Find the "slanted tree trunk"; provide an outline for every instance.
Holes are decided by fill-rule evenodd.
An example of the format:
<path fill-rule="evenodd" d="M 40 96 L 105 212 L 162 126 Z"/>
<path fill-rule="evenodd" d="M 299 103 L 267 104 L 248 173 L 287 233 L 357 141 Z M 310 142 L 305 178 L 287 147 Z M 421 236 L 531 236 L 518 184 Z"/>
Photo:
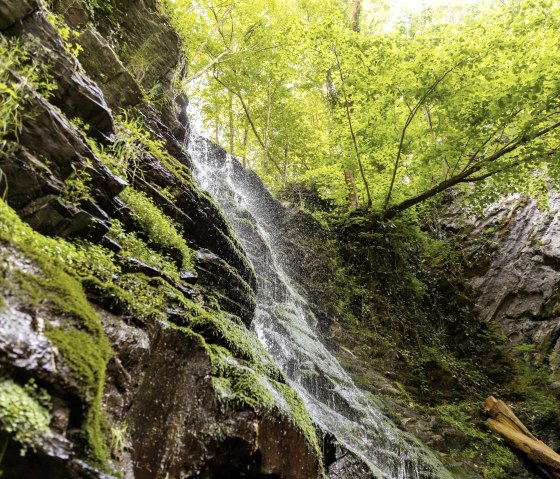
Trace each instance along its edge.
<path fill-rule="evenodd" d="M 230 151 L 229 151 L 232 156 L 235 156 L 234 145 L 234 141 L 235 137 L 234 134 L 234 123 L 233 100 L 233 94 L 228 90 L 229 110 L 229 135 Z"/>
<path fill-rule="evenodd" d="M 339 57 L 336 48 L 333 44 L 332 50 L 334 54 L 341 81 L 341 88 L 344 98 L 344 104 L 350 133 L 352 140 L 359 169 L 367 196 L 367 208 L 369 209 L 372 205 L 372 201 L 368 181 L 367 181 L 358 146 L 356 136 L 354 132 L 350 106 L 350 100 L 346 92 L 344 77 Z"/>
<path fill-rule="evenodd" d="M 244 168 L 247 168 L 247 149 L 248 141 L 249 125 L 247 120 L 246 120 L 244 128 L 243 138 L 242 145 L 242 163 Z"/>
<path fill-rule="evenodd" d="M 544 467 L 549 474 L 555 479 L 560 479 L 560 456 L 551 448 L 531 434 L 530 432 L 503 401 L 497 399 L 493 396 L 489 396 L 485 402 L 485 409 L 490 417 L 487 421 L 487 424 L 490 429 L 504 438 L 510 445 L 526 454 L 528 458 L 539 466 Z"/>

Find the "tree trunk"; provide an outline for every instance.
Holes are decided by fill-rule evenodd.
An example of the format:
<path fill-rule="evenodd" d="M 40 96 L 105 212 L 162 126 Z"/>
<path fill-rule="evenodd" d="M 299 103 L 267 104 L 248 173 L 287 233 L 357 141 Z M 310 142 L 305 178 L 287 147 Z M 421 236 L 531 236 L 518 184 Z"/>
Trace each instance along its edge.
<path fill-rule="evenodd" d="M 352 170 L 345 170 L 344 173 L 345 181 L 348 188 L 348 200 L 351 206 L 355 208 L 359 207 L 358 206 L 358 198 L 355 179 Z"/>
<path fill-rule="evenodd" d="M 246 120 L 243 137 L 242 148 L 242 163 L 244 168 L 247 168 L 246 160 L 247 154 L 248 137 L 249 129 L 249 125 L 247 120 Z"/>
<path fill-rule="evenodd" d="M 287 172 L 289 153 L 289 147 L 286 146 L 284 149 L 284 153 L 283 178 L 283 182 L 285 185 L 287 177 Z"/>
<path fill-rule="evenodd" d="M 350 107 L 350 101 L 346 93 L 343 71 L 336 49 L 333 44 L 333 51 L 339 72 L 341 83 L 341 87 L 344 97 L 345 108 L 349 129 L 353 143 L 356 157 L 360 172 L 367 196 L 367 208 L 369 209 L 372 205 L 372 201 L 368 183 L 366 177 L 361 158 L 357 142 L 356 136 L 354 132 Z"/>
<path fill-rule="evenodd" d="M 271 79 L 269 78 L 267 86 L 267 113 L 265 126 L 264 139 L 264 147 L 265 151 L 264 158 L 264 168 L 265 174 L 268 174 L 268 163 L 267 161 L 270 155 L 270 133 L 271 111 L 272 106 L 271 83 Z"/>
<path fill-rule="evenodd" d="M 231 156 L 235 156 L 234 147 L 234 123 L 233 100 L 233 94 L 229 91 L 228 90 L 229 110 L 229 134 L 230 152 Z"/>
<path fill-rule="evenodd" d="M 353 3 L 352 9 L 351 24 L 351 29 L 355 31 L 355 32 L 359 32 L 359 24 L 361 9 L 361 0 L 354 0 Z"/>
<path fill-rule="evenodd" d="M 551 448 L 531 434 L 530 432 L 503 401 L 499 400 L 490 395 L 485 402 L 485 409 L 490 417 L 487 421 L 488 427 L 494 432 L 502 436 L 510 445 L 524 453 L 528 458 L 539 466 L 544 467 L 549 474 L 555 479 L 560 479 L 560 456 Z"/>

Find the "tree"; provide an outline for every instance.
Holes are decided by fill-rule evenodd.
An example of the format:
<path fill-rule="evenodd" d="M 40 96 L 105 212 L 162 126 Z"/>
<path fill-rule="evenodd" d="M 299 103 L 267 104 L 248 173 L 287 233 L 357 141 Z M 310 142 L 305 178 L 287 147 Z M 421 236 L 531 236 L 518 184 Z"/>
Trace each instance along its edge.
<path fill-rule="evenodd" d="M 348 205 L 348 183 L 355 183 L 356 194 L 376 217 L 390 218 L 429 199 L 450 188 L 458 188 L 473 201 L 491 200 L 499 194 L 516 191 L 540 194 L 560 176 L 558 156 L 560 109 L 560 78 L 556 61 L 560 54 L 560 5 L 550 0 L 518 0 L 441 8 L 432 8 L 388 26 L 369 20 L 375 16 L 359 0 L 291 0 L 284 2 L 277 0 L 226 0 L 218 7 L 208 4 L 186 23 L 198 34 L 189 36 L 191 70 L 186 79 L 203 75 L 188 84 L 192 95 L 201 98 L 214 136 L 233 153 L 241 152 L 245 161 L 272 187 L 280 187 L 288 181 L 311 181 L 319 186 L 321 194 L 343 206 Z M 355 172 L 363 180 L 359 185 L 352 180 Z"/>

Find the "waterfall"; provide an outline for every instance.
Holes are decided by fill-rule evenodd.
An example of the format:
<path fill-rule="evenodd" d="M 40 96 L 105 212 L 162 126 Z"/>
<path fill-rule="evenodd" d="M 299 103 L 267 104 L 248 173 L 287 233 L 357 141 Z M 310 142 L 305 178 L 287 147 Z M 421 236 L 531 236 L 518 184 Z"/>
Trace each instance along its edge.
<path fill-rule="evenodd" d="M 332 434 L 341 445 L 360 459 L 370 471 L 369 477 L 393 479 L 420 479 L 435 478 L 446 479 L 452 477 L 426 448 L 409 435 L 399 430 L 393 422 L 383 414 L 373 399 L 357 388 L 350 377 L 323 344 L 317 329 L 317 320 L 296 281 L 287 274 L 288 268 L 282 253 L 282 234 L 276 222 L 282 208 L 272 197 L 255 174 L 244 169 L 238 161 L 201 136 L 191 132 L 188 148 L 193 164 L 193 172 L 199 187 L 211 194 L 225 213 L 246 251 L 258 277 L 257 306 L 253 322 L 254 331 L 292 386 L 304 400 L 313 420 L 323 432 Z M 331 471 L 332 478 L 366 477 L 361 472 L 359 476 L 351 476 L 335 463 Z"/>

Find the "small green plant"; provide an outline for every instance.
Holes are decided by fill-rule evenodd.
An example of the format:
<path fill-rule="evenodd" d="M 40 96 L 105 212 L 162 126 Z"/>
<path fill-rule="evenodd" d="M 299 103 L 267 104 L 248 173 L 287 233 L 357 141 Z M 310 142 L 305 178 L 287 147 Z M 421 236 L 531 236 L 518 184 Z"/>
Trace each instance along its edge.
<path fill-rule="evenodd" d="M 121 255 L 127 257 L 138 259 L 148 265 L 152 266 L 177 281 L 180 281 L 179 272 L 177 266 L 172 259 L 165 255 L 157 252 L 151 248 L 133 232 L 126 232 L 122 224 L 118 221 L 114 220 L 108 234 L 122 246 Z"/>
<path fill-rule="evenodd" d="M 92 177 L 87 170 L 87 165 L 73 171 L 67 179 L 65 180 L 63 189 L 60 197 L 72 205 L 77 206 L 84 200 L 90 196 L 91 184 Z"/>
<path fill-rule="evenodd" d="M 44 391 L 40 390 L 32 383 L 22 386 L 10 380 L 5 380 L 0 383 L 0 428 L 12 435 L 12 438 L 24 446 L 36 447 L 40 442 L 43 436 L 49 432 L 49 425 L 51 417 L 48 409 L 48 405 L 43 404 L 48 401 L 48 397 Z"/>
<path fill-rule="evenodd" d="M 167 152 L 164 141 L 154 138 L 140 118 L 135 117 L 133 110 L 125 112 L 117 118 L 115 124 L 117 133 L 113 150 L 115 156 L 120 159 L 124 160 L 128 166 L 131 162 L 136 170 L 140 159 L 150 155 L 160 161 L 167 169 L 178 177 L 183 182 L 189 185 L 194 185 L 192 173 L 187 167 Z"/>
<path fill-rule="evenodd" d="M 129 424 L 124 420 L 122 423 L 116 426 L 110 428 L 110 434 L 111 438 L 110 443 L 111 452 L 113 456 L 117 457 L 126 451 L 130 451 L 132 448 L 130 442 Z"/>
<path fill-rule="evenodd" d="M 16 40 L 10 40 L 3 36 L 0 39 L 0 157 L 7 156 L 14 151 L 21 128 L 21 124 L 24 114 L 28 115 L 31 113 L 24 113 L 23 106 L 27 104 L 32 96 L 34 90 L 45 97 L 49 97 L 56 87 L 50 80 L 47 67 L 37 62 L 32 54 L 35 45 L 30 41 L 26 43 Z"/>
<path fill-rule="evenodd" d="M 60 16 L 50 11 L 47 11 L 46 16 L 49 21 L 56 29 L 60 37 L 63 41 L 66 52 L 76 58 L 83 50 L 82 46 L 75 41 L 77 38 L 78 34 L 66 24 L 65 20 Z"/>
<path fill-rule="evenodd" d="M 86 0 L 83 4 L 87 9 L 95 23 L 98 19 L 98 16 L 107 19 L 111 22 L 113 22 L 113 15 L 116 9 L 115 0 Z"/>

